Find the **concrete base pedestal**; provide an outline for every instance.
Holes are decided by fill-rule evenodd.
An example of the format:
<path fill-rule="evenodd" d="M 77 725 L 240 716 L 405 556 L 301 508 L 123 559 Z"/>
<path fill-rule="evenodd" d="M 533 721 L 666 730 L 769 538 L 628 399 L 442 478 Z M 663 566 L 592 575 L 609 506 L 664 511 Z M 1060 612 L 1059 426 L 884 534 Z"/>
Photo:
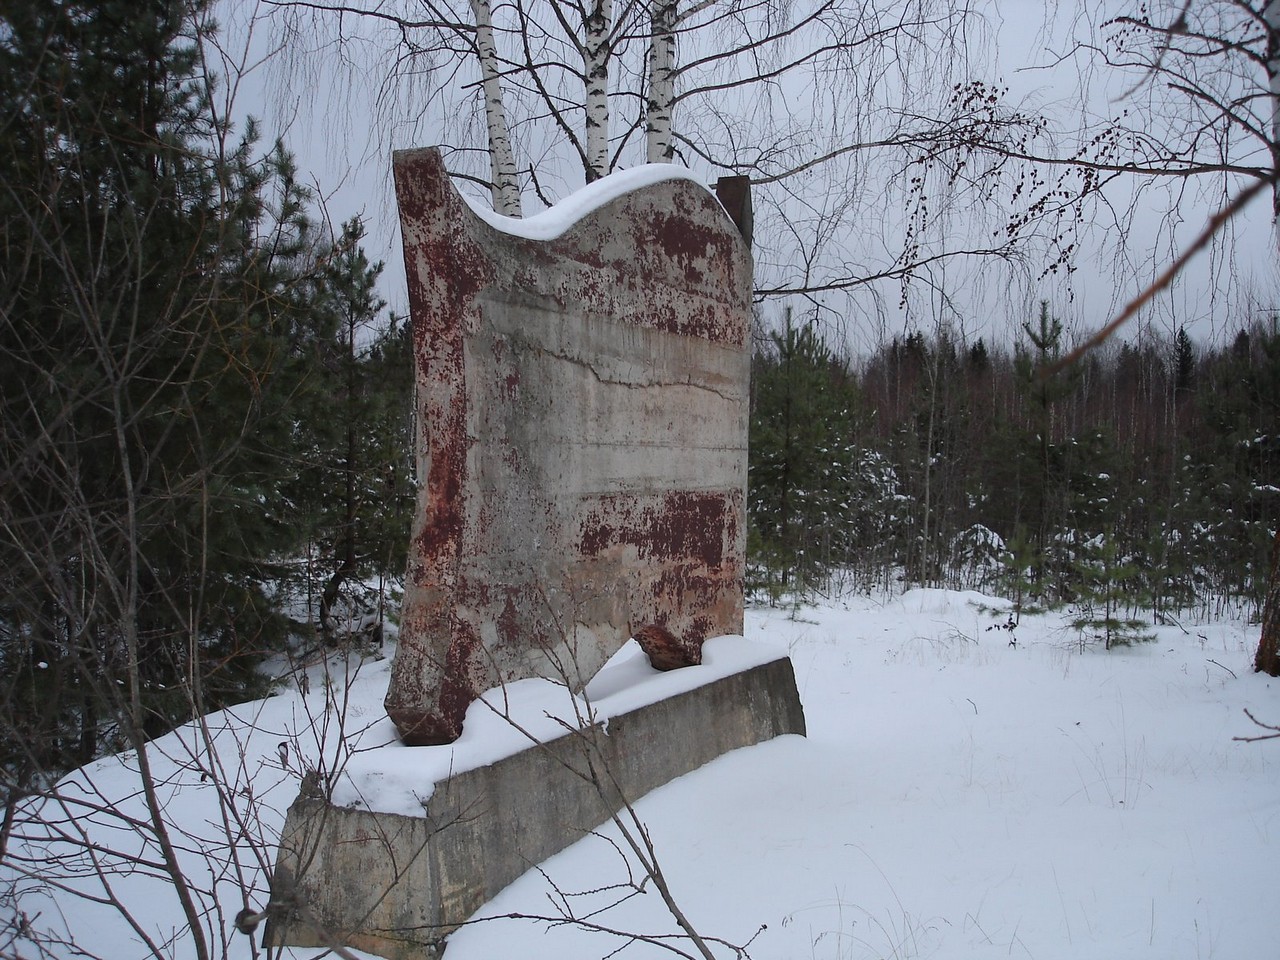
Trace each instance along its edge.
<path fill-rule="evenodd" d="M 786 657 L 754 666 L 632 710 L 436 784 L 419 817 L 335 807 L 323 800 L 300 798 L 289 811 L 280 846 L 274 900 L 288 902 L 291 908 L 268 926 L 268 941 L 274 945 L 327 946 L 337 942 L 395 960 L 419 960 L 441 949 L 447 936 L 497 893 L 528 870 L 609 819 L 623 805 L 729 751 L 786 734 L 805 734 L 805 723 L 791 663 Z"/>

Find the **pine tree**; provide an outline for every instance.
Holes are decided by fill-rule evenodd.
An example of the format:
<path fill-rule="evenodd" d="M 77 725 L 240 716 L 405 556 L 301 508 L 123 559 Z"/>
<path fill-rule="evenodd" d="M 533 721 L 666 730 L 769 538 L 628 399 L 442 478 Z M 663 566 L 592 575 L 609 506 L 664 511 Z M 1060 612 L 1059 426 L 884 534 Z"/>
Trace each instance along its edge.
<path fill-rule="evenodd" d="M 1194 386 L 1195 372 L 1195 355 L 1193 346 L 1184 326 L 1179 328 L 1175 340 L 1174 368 L 1175 372 L 1175 391 L 1179 396 L 1183 396 L 1191 392 Z"/>
<path fill-rule="evenodd" d="M 968 370 L 971 375 L 983 374 L 989 371 L 991 364 L 990 357 L 984 339 L 980 337 L 969 349 L 967 358 Z"/>
<path fill-rule="evenodd" d="M 288 468 L 289 405 L 307 374 L 307 343 L 316 337 L 307 279 L 314 266 L 306 196 L 282 150 L 256 157 L 251 129 L 232 150 L 206 98 L 209 78 L 198 72 L 207 4 L 33 1 L 0 9 L 0 351 L 7 358 L 0 397 L 0 652 L 6 687 L 3 767 L 14 776 L 78 764 L 123 741 L 130 744 L 251 691 L 259 658 L 280 636 L 283 622 L 265 592 L 262 559 L 287 547 L 293 534 L 279 498 Z"/>
<path fill-rule="evenodd" d="M 850 485 L 856 482 L 857 449 L 851 442 L 856 403 L 851 378 L 812 325 L 793 328 L 789 319 L 783 331 L 770 334 L 768 351 L 758 352 L 753 362 L 748 501 L 752 553 L 781 587 L 803 589 L 845 554 L 848 516 L 852 509 Z"/>
<path fill-rule="evenodd" d="M 381 591 L 366 599 L 362 577 L 375 576 L 382 582 L 403 573 L 412 508 L 411 448 L 412 363 L 407 324 L 381 316 L 386 303 L 375 292 L 383 264 L 370 262 L 360 244 L 365 232 L 360 220 L 351 220 L 327 256 L 317 289 L 315 309 L 333 317 L 331 338 L 318 346 L 321 388 L 305 405 L 299 404 L 296 434 L 300 437 L 299 472 L 289 497 L 305 520 L 308 538 L 318 552 L 307 572 L 322 576 L 314 613 L 324 635 L 332 641 L 340 630 L 380 629 L 381 618 L 372 618 L 373 600 L 381 601 Z M 337 621 L 337 607 L 344 605 L 345 625 Z M 353 604 L 341 604 L 344 594 Z"/>
<path fill-rule="evenodd" d="M 408 557 L 409 535 L 416 498 L 414 450 L 414 372 L 411 327 L 405 318 L 393 316 L 371 344 L 364 358 L 363 367 L 371 392 L 369 425 L 364 434 L 367 468 L 365 472 L 365 550 L 370 572 L 382 581 L 398 580 L 403 576 Z"/>
<path fill-rule="evenodd" d="M 1065 571 L 1054 550 L 1053 535 L 1065 509 L 1062 452 L 1054 442 L 1057 425 L 1057 405 L 1077 386 L 1073 374 L 1048 376 L 1047 372 L 1061 353 L 1063 328 L 1060 320 L 1050 317 L 1048 301 L 1041 301 L 1036 326 L 1024 321 L 1021 327 L 1030 344 L 1030 351 L 1019 349 L 1016 362 L 1019 381 L 1030 406 L 1036 466 L 1027 478 L 1031 483 L 1031 506 L 1027 518 L 1032 530 L 1035 553 L 1039 561 L 1034 573 L 1038 591 L 1044 597 L 1051 597 L 1060 588 L 1059 575 Z"/>
<path fill-rule="evenodd" d="M 1015 626 L 1024 614 L 1038 612 L 1036 607 L 1028 601 L 1034 584 L 1032 573 L 1037 567 L 1037 557 L 1025 524 L 1017 524 L 1013 534 L 1007 542 L 1004 562 L 1006 583 L 1005 588 L 1006 594 L 1014 603 L 1012 615 Z"/>
<path fill-rule="evenodd" d="M 1196 447 L 1196 460 L 1212 480 L 1212 515 L 1207 521 L 1212 527 L 1205 567 L 1223 589 L 1230 583 L 1261 609 L 1270 570 L 1273 532 L 1280 524 L 1280 499 L 1275 478 L 1280 475 L 1280 409 L 1280 334 L 1255 324 L 1251 332 L 1240 331 L 1229 350 L 1207 363 L 1205 388 L 1201 391 L 1199 404 L 1207 434 Z"/>
<path fill-rule="evenodd" d="M 1143 605 L 1149 596 L 1138 588 L 1139 574 L 1138 567 L 1122 555 L 1113 529 L 1078 544 L 1080 551 L 1076 561 L 1076 614 L 1071 625 L 1080 632 L 1082 646 L 1088 636 L 1104 641 L 1105 649 L 1153 639 L 1154 635 L 1145 629 L 1142 621 L 1124 613 Z"/>

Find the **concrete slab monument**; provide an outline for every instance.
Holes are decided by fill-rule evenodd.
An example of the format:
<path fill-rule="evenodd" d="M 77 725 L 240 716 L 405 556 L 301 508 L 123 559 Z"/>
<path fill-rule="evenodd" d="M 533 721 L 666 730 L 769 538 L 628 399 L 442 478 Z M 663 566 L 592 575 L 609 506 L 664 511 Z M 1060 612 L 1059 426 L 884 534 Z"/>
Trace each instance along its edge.
<path fill-rule="evenodd" d="M 671 166 L 644 169 L 599 181 L 543 216 L 520 222 L 477 213 L 456 193 L 436 149 L 397 152 L 394 167 L 403 234 L 416 360 L 420 499 L 414 524 L 399 647 L 385 707 L 407 744 L 439 744 L 457 739 L 468 705 L 484 690 L 526 676 L 558 677 L 577 690 L 633 635 L 670 663 L 694 662 L 703 639 L 742 632 L 751 262 L 748 245 L 715 196 Z M 749 199 L 736 183 L 733 205 L 749 212 Z"/>
<path fill-rule="evenodd" d="M 750 287 L 750 199 L 744 183 L 729 183 L 724 203 L 667 165 L 600 180 L 541 218 L 517 223 L 472 211 L 453 189 L 437 151 L 412 151 L 395 155 L 417 363 L 420 493 L 399 646 L 385 706 L 400 736 L 350 755 L 340 769 L 313 774 L 287 815 L 273 882 L 268 941 L 274 945 L 351 945 L 397 960 L 436 955 L 452 933 L 503 887 L 647 793 L 731 750 L 806 729 L 793 671 L 785 653 L 742 638 Z"/>

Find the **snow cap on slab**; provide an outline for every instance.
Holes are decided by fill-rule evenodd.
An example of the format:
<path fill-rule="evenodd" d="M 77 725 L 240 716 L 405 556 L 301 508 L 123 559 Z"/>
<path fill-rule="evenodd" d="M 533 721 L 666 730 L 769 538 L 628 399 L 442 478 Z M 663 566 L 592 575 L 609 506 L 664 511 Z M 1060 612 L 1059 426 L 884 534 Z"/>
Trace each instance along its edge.
<path fill-rule="evenodd" d="M 385 813 L 420 815 L 437 784 L 456 774 L 495 763 L 539 743 L 546 743 L 594 723 L 608 724 L 609 719 L 787 656 L 783 649 L 737 636 L 712 637 L 703 646 L 703 664 L 664 672 L 654 668 L 634 640 L 628 641 L 591 680 L 581 695 L 573 695 L 563 684 L 540 678 L 525 678 L 487 691 L 469 706 L 461 736 L 451 744 L 410 748 L 397 741 L 353 754 L 334 788 L 333 803 L 337 806 L 355 806 Z"/>
<path fill-rule="evenodd" d="M 701 180 L 686 168 L 666 163 L 652 163 L 613 173 L 588 184 L 539 214 L 524 219 L 502 216 L 479 199 L 461 195 L 472 211 L 493 228 L 509 235 L 532 240 L 550 240 L 560 237 L 579 221 L 594 211 L 619 198 L 648 186 L 670 180 L 686 180 L 706 189 Z"/>

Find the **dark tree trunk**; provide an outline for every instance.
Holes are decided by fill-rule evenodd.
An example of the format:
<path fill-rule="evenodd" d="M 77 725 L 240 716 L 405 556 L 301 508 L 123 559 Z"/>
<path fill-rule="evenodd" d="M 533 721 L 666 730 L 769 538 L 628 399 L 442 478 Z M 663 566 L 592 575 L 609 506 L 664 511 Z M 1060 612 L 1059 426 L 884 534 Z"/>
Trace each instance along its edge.
<path fill-rule="evenodd" d="M 1280 530 L 1277 530 L 1268 585 L 1263 608 L 1261 637 L 1255 659 L 1255 671 L 1264 672 L 1274 677 L 1280 676 Z"/>
<path fill-rule="evenodd" d="M 327 641 L 333 641 L 334 627 L 331 611 L 338 601 L 341 586 L 357 572 L 356 524 L 358 511 L 356 477 L 357 446 L 356 441 L 356 360 L 355 333 L 358 317 L 352 312 L 348 318 L 348 355 L 346 359 L 346 449 L 344 465 L 344 515 L 341 538 L 341 562 L 324 589 L 320 603 L 320 625 Z"/>

